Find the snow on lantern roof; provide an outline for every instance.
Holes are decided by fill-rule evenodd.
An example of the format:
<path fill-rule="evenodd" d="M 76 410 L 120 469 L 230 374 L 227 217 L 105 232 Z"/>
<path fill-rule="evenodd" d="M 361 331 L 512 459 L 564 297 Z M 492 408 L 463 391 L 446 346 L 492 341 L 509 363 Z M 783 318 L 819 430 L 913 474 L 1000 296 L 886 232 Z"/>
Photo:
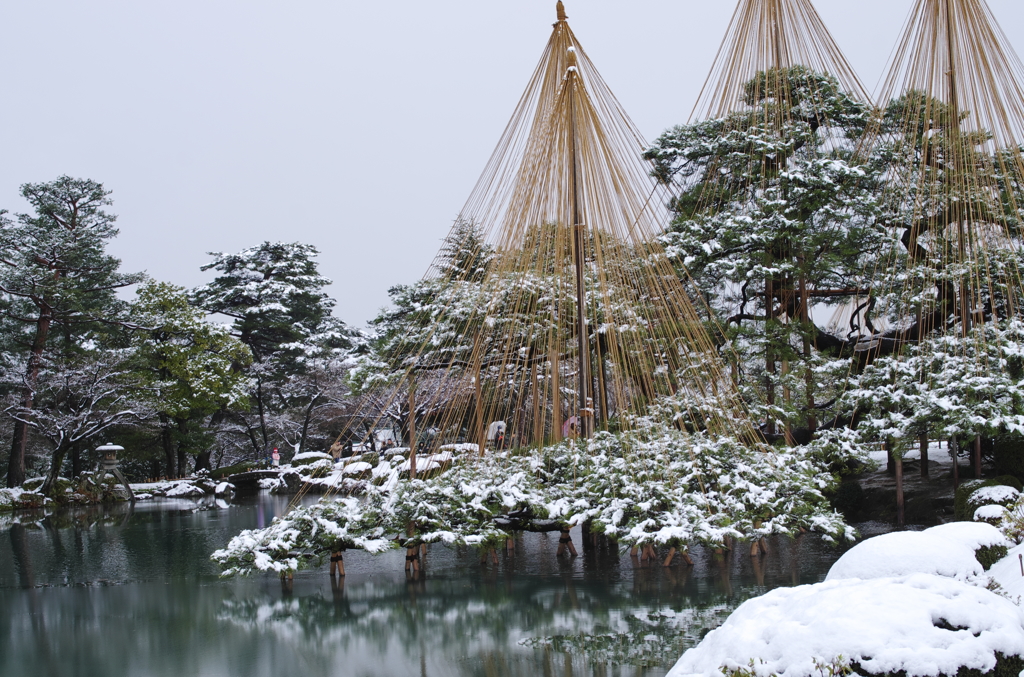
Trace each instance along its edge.
<path fill-rule="evenodd" d="M 96 448 L 96 451 L 101 452 L 115 452 L 124 451 L 124 447 L 107 443 L 103 445 Z"/>

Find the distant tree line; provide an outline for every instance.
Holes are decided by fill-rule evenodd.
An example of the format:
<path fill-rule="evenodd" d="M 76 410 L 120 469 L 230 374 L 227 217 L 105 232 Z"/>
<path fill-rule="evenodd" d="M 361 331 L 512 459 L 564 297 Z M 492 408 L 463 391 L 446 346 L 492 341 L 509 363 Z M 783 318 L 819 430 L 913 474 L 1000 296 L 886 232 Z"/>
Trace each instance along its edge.
<path fill-rule="evenodd" d="M 329 447 L 338 431 L 332 427 L 347 402 L 346 364 L 366 344 L 362 336 L 331 315 L 335 302 L 323 290 L 331 282 L 318 273 L 315 247 L 298 243 L 264 243 L 235 254 L 217 254 L 205 268 L 216 275 L 211 282 L 192 291 L 121 269 L 121 262 L 106 251 L 117 233 L 109 191 L 95 181 L 63 176 L 51 182 L 21 186 L 21 193 L 33 210 L 25 215 L 0 212 L 0 393 L 4 399 L 0 431 L 9 442 L 0 453 L 9 486 L 20 486 L 29 474 L 46 476 L 47 490 L 59 475 L 75 475 L 96 465 L 91 450 L 109 439 L 126 447 L 125 465 L 131 477 L 178 477 L 204 468 L 267 457 L 275 446 L 285 454 Z"/>

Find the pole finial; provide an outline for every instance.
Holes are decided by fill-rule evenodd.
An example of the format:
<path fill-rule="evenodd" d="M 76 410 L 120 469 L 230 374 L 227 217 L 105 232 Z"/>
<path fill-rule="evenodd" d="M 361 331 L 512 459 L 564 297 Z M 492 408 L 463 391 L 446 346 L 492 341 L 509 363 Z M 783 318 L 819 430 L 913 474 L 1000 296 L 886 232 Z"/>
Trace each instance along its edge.
<path fill-rule="evenodd" d="M 557 19 L 559 22 L 564 21 L 568 18 L 565 12 L 564 3 L 560 0 L 557 1 L 556 7 L 557 15 Z"/>

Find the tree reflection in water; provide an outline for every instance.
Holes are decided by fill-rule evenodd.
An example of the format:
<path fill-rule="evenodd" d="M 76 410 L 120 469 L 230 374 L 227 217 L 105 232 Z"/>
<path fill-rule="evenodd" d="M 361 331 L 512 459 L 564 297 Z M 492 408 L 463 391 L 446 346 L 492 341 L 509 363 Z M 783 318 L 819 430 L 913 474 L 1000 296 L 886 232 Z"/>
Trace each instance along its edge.
<path fill-rule="evenodd" d="M 745 599 L 772 587 L 818 581 L 837 556 L 813 537 L 773 542 L 770 556 L 754 563 L 745 552 L 694 553 L 695 567 L 632 561 L 627 552 L 603 543 L 585 543 L 577 560 L 554 558 L 557 540 L 544 534 L 518 534 L 513 553 L 500 552 L 498 565 L 480 566 L 476 551 L 431 546 L 423 575 L 412 581 L 402 572 L 402 553 L 374 558 L 355 552 L 346 555 L 347 579 L 331 579 L 325 571 L 299 574 L 287 593 L 276 578 L 220 581 L 208 555 L 241 529 L 255 525 L 258 505 L 268 520 L 285 506 L 269 496 L 256 503 L 217 510 L 182 502 L 124 508 L 0 516 L 0 673 L 115 677 L 196 675 L 266 677 L 290 674 L 375 675 L 583 675 L 653 677 L 663 674 L 676 658 Z"/>

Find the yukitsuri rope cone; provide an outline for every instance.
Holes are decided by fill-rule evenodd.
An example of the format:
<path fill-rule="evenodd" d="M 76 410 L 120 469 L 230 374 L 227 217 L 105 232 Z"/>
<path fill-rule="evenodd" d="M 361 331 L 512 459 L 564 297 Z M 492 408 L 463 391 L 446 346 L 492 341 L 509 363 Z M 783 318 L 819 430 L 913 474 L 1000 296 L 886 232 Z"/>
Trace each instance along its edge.
<path fill-rule="evenodd" d="M 848 339 L 814 323 L 813 307 L 824 304 L 853 304 L 844 314 L 853 326 L 862 313 L 861 298 L 867 296 L 865 277 L 845 262 L 862 258 L 863 225 L 873 188 L 852 161 L 871 114 L 868 95 L 809 0 L 740 0 L 689 123 L 665 133 L 647 153 L 656 163 L 658 177 L 675 192 L 672 227 L 661 239 L 681 270 L 699 281 L 701 288 L 716 290 L 713 305 L 740 351 L 735 368 L 737 381 L 759 384 L 747 397 L 763 403 L 757 416 L 770 439 L 782 435 L 792 445 L 796 426 L 807 436 L 815 433 L 817 389 L 813 373 L 820 350 L 842 350 Z"/>
<path fill-rule="evenodd" d="M 707 328 L 716 326 L 698 312 L 658 239 L 668 218 L 666 188 L 654 180 L 643 154 L 647 146 L 570 30 L 561 1 L 558 18 L 538 66 L 498 146 L 430 271 L 398 312 L 402 321 L 380 340 L 381 361 L 360 367 L 361 393 L 349 417 L 348 440 L 364 441 L 388 420 L 399 420 L 408 458 L 376 452 L 373 472 L 363 456 L 346 461 L 365 475 L 350 486 L 363 492 L 295 509 L 266 529 L 241 533 L 213 556 L 228 574 L 273 570 L 288 574 L 352 547 L 376 554 L 400 545 L 406 549 L 406 568 L 416 574 L 425 543 L 478 546 L 493 563 L 517 530 L 561 530 L 558 554 L 576 554 L 568 530 L 577 524 L 654 559 L 657 545 L 668 549 L 665 566 L 695 542 L 721 549 L 738 540 L 760 541 L 768 534 L 816 529 L 828 538 L 850 539 L 852 534 L 822 494 L 831 454 L 804 449 L 768 451 Z"/>
<path fill-rule="evenodd" d="M 997 434 L 1004 416 L 996 408 L 977 416 L 980 400 L 996 400 L 1008 394 L 984 391 L 993 374 L 1005 373 L 1020 338 L 1021 302 L 1020 242 L 1024 127 L 1024 69 L 984 0 L 916 0 L 876 100 L 883 107 L 866 137 L 862 155 L 869 161 L 884 162 L 886 170 L 880 222 L 892 235 L 892 248 L 879 262 L 873 293 L 879 314 L 893 328 L 870 337 L 869 356 L 891 356 L 892 372 L 898 378 L 919 378 L 922 392 L 937 389 L 936 380 L 949 392 L 951 379 L 959 382 L 953 405 L 965 410 L 961 421 L 946 416 L 939 427 L 920 416 L 921 451 L 926 453 L 928 432 L 970 448 L 975 472 L 981 477 L 981 437 Z M 918 413 L 928 408 L 919 402 Z"/>
<path fill-rule="evenodd" d="M 645 142 L 576 39 L 559 2 L 558 19 L 540 61 L 494 153 L 426 278 L 437 285 L 444 302 L 433 304 L 429 322 L 419 334 L 397 336 L 387 345 L 386 381 L 370 385 L 353 418 L 371 422 L 389 407 L 416 408 L 415 428 L 406 431 L 423 453 L 451 443 L 473 443 L 481 454 L 497 434 L 491 423 L 504 422 L 505 446 L 527 446 L 558 442 L 568 434 L 585 438 L 613 423 L 618 429 L 660 397 L 674 394 L 683 405 L 677 419 L 688 428 L 755 437 L 705 326 L 657 240 L 667 220 L 667 193 L 650 178 L 651 165 L 642 159 Z M 424 440 L 423 429 L 430 427 L 430 441 Z"/>

